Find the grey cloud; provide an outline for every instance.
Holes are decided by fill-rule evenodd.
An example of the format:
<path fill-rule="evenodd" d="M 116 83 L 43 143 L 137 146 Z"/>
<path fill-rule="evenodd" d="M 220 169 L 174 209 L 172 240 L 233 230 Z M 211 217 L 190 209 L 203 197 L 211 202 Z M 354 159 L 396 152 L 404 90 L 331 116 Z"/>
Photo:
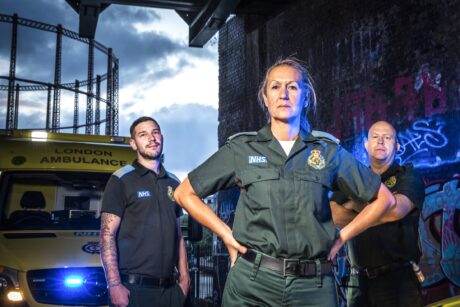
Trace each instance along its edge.
<path fill-rule="evenodd" d="M 189 65 L 193 58 L 208 58 L 212 60 L 216 58 L 215 50 L 190 48 L 184 43 L 187 38 L 180 42 L 157 32 L 148 32 L 138 33 L 134 26 L 134 22 L 160 21 L 161 16 L 153 9 L 118 5 L 112 5 L 100 14 L 97 28 L 96 39 L 99 43 L 112 48 L 120 63 L 120 86 L 136 83 L 141 84 L 147 80 L 159 80 L 173 76 Z M 35 79 L 45 82 L 52 82 L 54 78 L 54 58 L 56 35 L 19 26 L 18 59 L 18 68 L 22 67 L 26 68 L 24 78 Z M 7 14 L 18 13 L 20 18 L 26 18 L 55 25 L 61 23 L 67 29 L 78 32 L 78 14 L 64 1 L 43 0 L 37 1 L 2 0 L 1 12 Z M 81 80 L 87 80 L 87 69 L 88 45 L 63 37 L 62 82 L 72 82 L 76 79 Z M 9 59 L 11 36 L 11 24 L 0 23 L 0 57 Z M 95 74 L 105 74 L 107 67 L 107 59 L 103 56 L 98 56 L 99 51 L 95 50 Z M 179 64 L 174 67 L 162 65 L 169 56 L 174 56 L 180 59 Z M 7 67 L 1 69 L 1 74 L 7 74 Z"/>
<path fill-rule="evenodd" d="M 199 104 L 188 104 L 186 105 L 174 105 L 160 109 L 160 110 L 151 115 L 160 123 L 165 139 L 165 146 L 164 150 L 165 156 L 165 164 L 171 169 L 183 172 L 187 172 L 201 163 L 217 150 L 217 110 L 212 107 Z"/>
<path fill-rule="evenodd" d="M 99 22 L 104 23 L 111 24 L 116 23 L 123 26 L 129 27 L 133 27 L 133 22 L 150 22 L 161 19 L 160 15 L 153 9 L 143 9 L 139 7 L 130 6 L 122 5 L 111 5 L 102 12 L 99 17 Z"/>
<path fill-rule="evenodd" d="M 37 80 L 45 82 L 52 82 L 54 79 L 54 60 L 55 54 L 56 34 L 22 26 L 18 26 L 17 73 L 17 77 Z M 64 28 L 74 31 L 78 31 L 78 15 L 63 1 L 48 1 L 44 0 L 38 1 L 20 1 L 2 0 L 1 13 L 11 15 L 17 12 L 19 17 L 53 25 L 62 24 Z M 62 82 L 71 82 L 77 79 L 86 79 L 87 61 L 87 46 L 63 36 L 62 67 L 63 76 L 67 70 L 72 72 L 72 77 L 70 80 L 62 79 Z M 0 56 L 9 60 L 11 43 L 11 33 L 12 25 L 8 23 L 0 23 Z M 81 52 L 82 44 L 86 50 L 84 53 Z M 3 68 L 1 74 L 6 73 Z M 74 49 L 78 54 L 74 54 Z M 21 74 L 21 68 L 24 68 Z"/>
<path fill-rule="evenodd" d="M 187 65 L 191 58 L 215 59 L 216 53 L 208 48 L 199 49 L 195 48 L 191 48 L 184 42 L 189 38 L 184 38 L 182 43 L 162 34 L 152 31 L 139 33 L 134 27 L 134 22 L 151 21 L 162 18 L 155 11 L 149 8 L 141 10 L 141 9 L 119 5 L 109 7 L 106 11 L 109 18 L 100 17 L 98 27 L 96 38 L 102 43 L 113 48 L 115 54 L 120 60 L 120 70 L 123 70 L 123 75 L 120 81 L 128 83 L 136 83 L 140 80 L 154 78 L 157 80 L 169 77 L 174 74 Z M 145 68 L 149 66 L 158 67 L 158 63 L 163 63 L 169 56 L 175 56 L 179 58 L 181 64 L 174 68 L 166 67 L 149 71 Z M 121 23 L 116 27 L 113 25 L 118 23 Z"/>
<path fill-rule="evenodd" d="M 177 172 L 187 173 L 203 162 L 213 153 L 217 150 L 217 110 L 212 107 L 196 103 L 182 105 L 174 104 L 169 107 L 165 107 L 151 114 L 145 114 L 141 112 L 120 115 L 120 135 L 129 135 L 129 126 L 138 116 L 151 116 L 159 122 L 165 139 L 164 144 L 165 164 L 170 171 Z"/>
<path fill-rule="evenodd" d="M 154 69 L 144 74 L 141 79 L 145 87 L 151 87 L 151 82 L 156 83 L 160 80 L 165 79 L 172 77 L 177 74 L 183 69 L 187 67 L 194 67 L 193 63 L 192 63 L 185 59 L 181 58 L 177 64 L 173 67 L 168 66 L 164 63 L 166 65 L 159 65 L 158 69 Z"/>
<path fill-rule="evenodd" d="M 133 27 L 133 23 L 157 20 L 161 17 L 156 10 L 117 5 L 110 5 L 100 16 L 95 40 L 108 47 L 112 47 L 120 62 L 120 88 L 132 84 L 150 86 L 147 81 L 152 80 L 158 81 L 162 79 L 172 77 L 193 64 L 193 58 L 216 60 L 216 50 L 208 47 L 202 48 L 189 48 L 186 43 L 187 37 L 180 41 L 156 32 L 148 32 L 140 33 Z M 217 132 L 208 133 L 217 129 L 217 110 L 196 103 L 185 106 L 174 105 L 154 114 L 162 123 L 163 130 L 168 134 L 166 146 L 167 160 L 183 168 L 191 164 L 187 160 L 192 161 L 195 165 L 217 147 Z M 36 79 L 46 82 L 54 82 L 54 56 L 56 35 L 20 26 L 18 57 L 18 68 L 24 69 L 21 78 Z M 19 17 L 43 22 L 54 25 L 62 24 L 64 28 L 78 32 L 78 15 L 65 1 L 45 0 L 1 0 L 0 13 L 8 14 L 18 13 Z M 62 73 L 62 82 L 72 82 L 76 79 L 83 80 L 87 79 L 87 45 L 65 38 L 63 42 Z M 11 24 L 0 23 L 0 57 L 8 62 L 10 52 L 11 34 Z M 140 114 L 131 113 L 126 114 L 120 108 L 120 135 L 127 135 L 130 123 Z M 44 118 L 21 116 L 20 123 L 32 128 L 44 126 Z M 107 61 L 96 49 L 95 75 L 105 73 Z M 4 127 L 6 106 L 0 106 L 0 126 Z M 166 64 L 169 57 L 179 58 L 177 64 L 171 67 Z M 69 114 L 63 112 L 61 122 L 72 122 Z M 8 74 L 8 67 L 1 67 L 0 74 Z M 188 158 L 177 155 L 188 151 Z M 40 104 L 46 107 L 46 99 L 41 99 Z M 168 131 L 179 131 L 170 136 Z M 80 121 L 85 117 L 80 116 Z M 80 97 L 81 102 L 85 99 Z"/>
<path fill-rule="evenodd" d="M 43 116 L 37 116 L 37 114 L 32 114 L 30 115 L 23 115 L 19 116 L 18 121 L 18 126 L 22 129 L 28 129 L 43 128 L 45 127 L 46 119 L 45 114 L 40 114 Z"/>
<path fill-rule="evenodd" d="M 123 107 L 128 108 L 130 108 L 135 105 L 135 102 L 131 101 L 124 101 L 123 103 Z"/>
<path fill-rule="evenodd" d="M 16 12 L 19 17 L 39 21 L 53 25 L 61 24 L 74 29 L 78 29 L 78 14 L 63 0 L 58 1 L 54 0 L 1 0 L 0 11 L 3 14 L 12 15 Z"/>

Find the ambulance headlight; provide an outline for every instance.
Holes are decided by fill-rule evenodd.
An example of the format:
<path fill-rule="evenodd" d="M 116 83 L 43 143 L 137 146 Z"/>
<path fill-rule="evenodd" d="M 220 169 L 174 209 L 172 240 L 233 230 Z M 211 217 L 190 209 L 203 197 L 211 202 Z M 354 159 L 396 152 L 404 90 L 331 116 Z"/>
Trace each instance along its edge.
<path fill-rule="evenodd" d="M 4 296 L 8 302 L 20 302 L 24 300 L 23 294 L 19 287 L 18 276 L 18 271 L 4 266 L 0 266 L 0 296 Z"/>
<path fill-rule="evenodd" d="M 12 291 L 7 291 L 6 296 L 8 300 L 8 301 L 15 302 L 20 302 L 24 300 L 24 298 L 21 292 L 22 291 L 16 290 L 10 290 Z"/>

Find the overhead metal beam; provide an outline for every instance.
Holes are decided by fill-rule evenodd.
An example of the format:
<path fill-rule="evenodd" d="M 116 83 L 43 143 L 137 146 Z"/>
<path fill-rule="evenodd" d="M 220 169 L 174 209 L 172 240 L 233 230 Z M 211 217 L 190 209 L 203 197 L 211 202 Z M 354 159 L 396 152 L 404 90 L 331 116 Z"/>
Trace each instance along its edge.
<path fill-rule="evenodd" d="M 149 7 L 155 8 L 172 9 L 183 12 L 196 13 L 200 11 L 206 2 L 206 0 L 193 0 L 185 1 L 163 0 L 66 0 L 69 5 L 79 14 L 79 36 L 85 38 L 94 39 L 96 31 L 99 15 L 104 10 L 111 4 L 127 5 Z"/>
<path fill-rule="evenodd" d="M 94 39 L 96 31 L 99 14 L 111 4 L 116 4 L 157 8 L 168 9 L 174 9 L 178 14 L 189 26 L 189 46 L 194 47 L 202 47 L 224 25 L 230 14 L 234 12 L 240 1 L 241 0 L 190 0 L 186 1 L 166 0 L 66 0 L 73 9 L 78 13 L 80 18 L 79 35 L 86 38 Z"/>
<path fill-rule="evenodd" d="M 189 46 L 194 47 L 202 47 L 211 38 L 212 38 L 225 23 L 230 14 L 234 12 L 240 0 L 209 0 L 206 5 L 198 15 L 189 28 Z"/>
<path fill-rule="evenodd" d="M 194 12 L 200 11 L 205 4 L 207 0 L 190 0 L 186 1 L 164 0 L 102 0 L 102 2 L 107 3 L 126 5 L 139 6 L 157 8 L 168 9 L 172 9 L 181 11 Z"/>

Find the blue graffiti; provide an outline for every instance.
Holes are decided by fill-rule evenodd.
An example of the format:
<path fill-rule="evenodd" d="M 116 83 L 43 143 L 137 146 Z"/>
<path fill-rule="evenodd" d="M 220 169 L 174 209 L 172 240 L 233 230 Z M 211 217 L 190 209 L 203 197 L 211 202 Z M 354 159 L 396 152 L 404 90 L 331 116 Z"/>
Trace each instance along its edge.
<path fill-rule="evenodd" d="M 443 164 L 447 162 L 442 160 L 433 150 L 442 149 L 448 145 L 448 139 L 442 130 L 446 125 L 445 121 L 441 119 L 419 119 L 412 124 L 412 127 L 402 132 L 398 133 L 398 138 L 400 145 L 400 150 L 396 156 L 396 160 L 401 164 L 412 162 L 416 166 L 435 166 Z"/>
<path fill-rule="evenodd" d="M 367 135 L 363 134 L 362 135 L 356 136 L 354 140 L 354 142 L 351 146 L 351 152 L 356 159 L 362 163 L 366 165 L 369 165 L 370 161 L 369 162 L 369 157 L 364 145 L 367 139 Z"/>

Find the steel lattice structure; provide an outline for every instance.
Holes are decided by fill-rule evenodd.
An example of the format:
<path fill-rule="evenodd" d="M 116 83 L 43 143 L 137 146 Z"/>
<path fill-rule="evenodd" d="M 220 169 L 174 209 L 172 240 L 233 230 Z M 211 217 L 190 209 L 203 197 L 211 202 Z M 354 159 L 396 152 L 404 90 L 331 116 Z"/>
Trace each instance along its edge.
<path fill-rule="evenodd" d="M 64 129 L 72 128 L 75 134 L 79 127 L 85 127 L 86 134 L 99 133 L 101 124 L 106 122 L 105 135 L 118 135 L 118 79 L 118 60 L 111 49 L 92 39 L 82 38 L 77 33 L 64 28 L 60 25 L 56 26 L 23 18 L 19 18 L 16 14 L 12 16 L 0 14 L 0 22 L 12 24 L 12 31 L 9 76 L 0 76 L 0 81 L 5 80 L 5 84 L 0 84 L 0 91 L 8 91 L 7 102 L 6 129 L 16 129 L 18 124 L 18 113 L 20 101 L 20 93 L 27 91 L 47 91 L 46 112 L 46 122 L 43 128 L 37 128 L 50 131 L 57 131 Z M 46 82 L 16 77 L 17 51 L 17 43 L 19 26 L 32 28 L 42 31 L 56 33 L 56 42 L 54 74 L 54 80 Z M 88 79 L 65 83 L 61 83 L 62 57 L 62 36 L 88 45 Z M 73 127 L 60 127 L 60 114 L 61 90 L 74 92 L 74 108 Z M 106 74 L 94 76 L 94 48 L 107 56 L 107 70 Z M 87 99 L 85 124 L 78 124 L 78 114 L 79 94 L 85 95 Z M 100 119 L 100 102 L 106 103 L 106 119 Z M 101 82 L 106 82 L 106 99 L 101 97 Z M 96 108 L 92 107 L 95 100 Z M 93 88 L 96 88 L 96 93 L 93 93 Z M 86 86 L 86 91 L 81 90 Z"/>

